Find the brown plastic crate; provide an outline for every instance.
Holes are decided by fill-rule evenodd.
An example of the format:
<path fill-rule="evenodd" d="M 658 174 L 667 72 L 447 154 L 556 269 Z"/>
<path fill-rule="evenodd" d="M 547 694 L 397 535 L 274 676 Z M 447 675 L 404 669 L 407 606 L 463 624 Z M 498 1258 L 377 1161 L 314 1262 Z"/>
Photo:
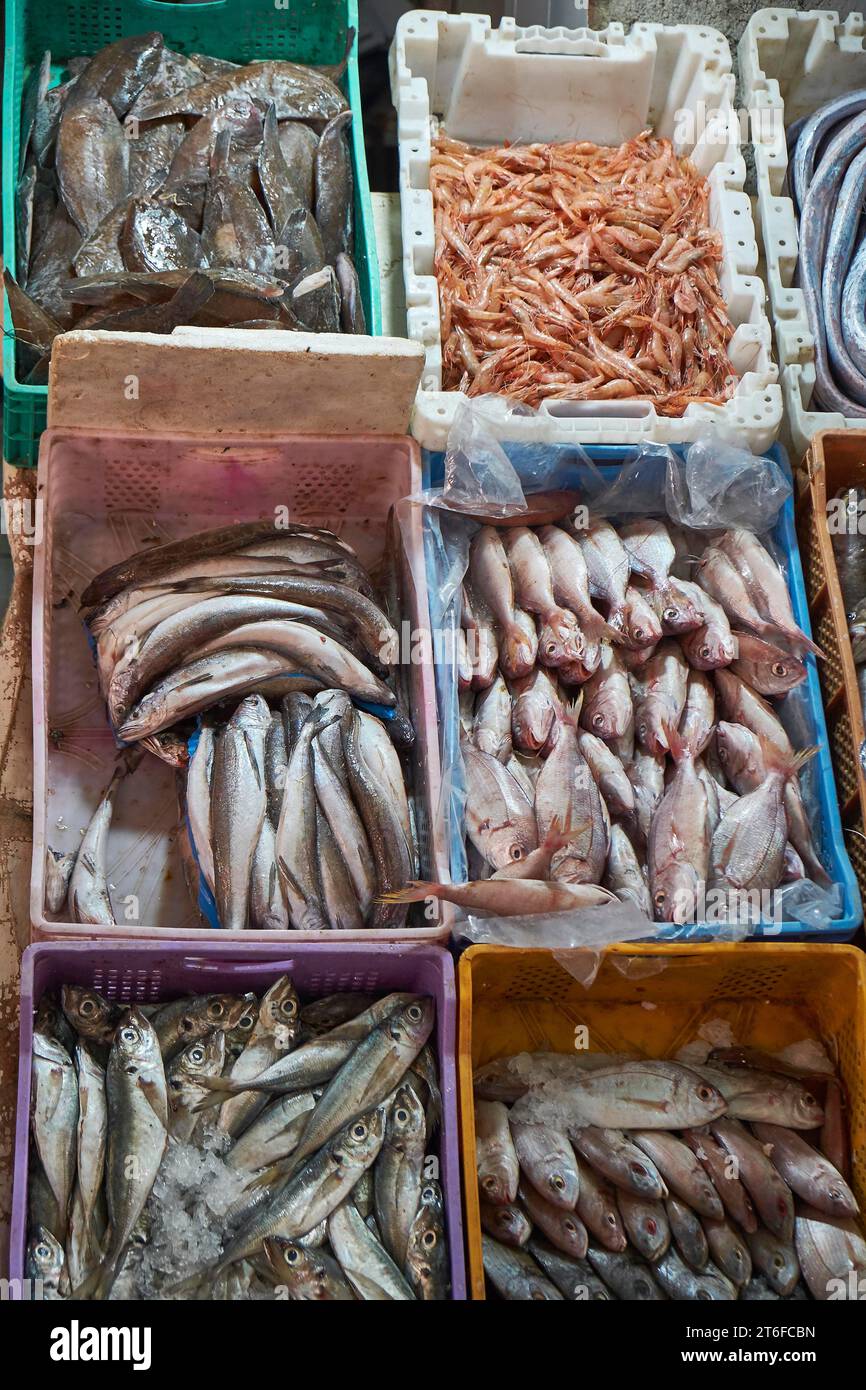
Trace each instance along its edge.
<path fill-rule="evenodd" d="M 826 656 L 818 665 L 846 845 L 863 895 L 866 900 L 866 842 L 864 816 L 866 809 L 866 731 L 844 605 L 827 518 L 827 501 L 845 487 L 866 486 L 866 430 L 821 431 L 814 438 L 803 462 L 809 480 L 796 505 L 797 525 L 813 634 Z"/>

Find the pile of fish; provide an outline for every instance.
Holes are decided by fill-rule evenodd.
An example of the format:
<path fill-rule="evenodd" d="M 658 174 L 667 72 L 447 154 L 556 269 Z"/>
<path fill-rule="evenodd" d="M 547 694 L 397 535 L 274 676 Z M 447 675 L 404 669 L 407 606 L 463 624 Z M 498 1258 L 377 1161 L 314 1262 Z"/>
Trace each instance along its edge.
<path fill-rule="evenodd" d="M 866 87 L 829 100 L 810 117 L 792 125 L 787 132 L 789 152 L 789 183 L 799 218 L 799 283 L 802 288 L 815 350 L 815 399 L 820 408 L 852 417 L 866 418 L 866 243 L 861 234 L 861 217 L 866 189 Z"/>
<path fill-rule="evenodd" d="M 70 327 L 169 333 L 178 324 L 364 333 L 365 329 L 358 279 L 353 262 L 353 173 L 347 134 L 353 116 L 337 83 L 346 64 L 325 71 L 279 60 L 240 65 L 201 54 L 186 55 L 169 49 L 158 32 L 120 39 L 89 58 L 70 58 L 65 82 L 50 88 L 51 54 L 35 67 L 24 90 L 16 210 L 18 283 L 6 271 L 6 284 L 20 354 L 19 374 L 31 382 L 44 382 L 53 338 Z"/>
<path fill-rule="evenodd" d="M 828 1073 L 803 1074 L 766 1055 L 735 1047 L 710 1054 L 706 1065 L 610 1058 L 602 1054 L 524 1054 L 492 1062 L 475 1072 L 475 1125 L 484 1268 L 489 1283 L 505 1300 L 685 1300 L 857 1299 L 858 1282 L 866 1272 L 866 1243 L 857 1220 L 859 1205 L 846 1180 L 849 1161 L 840 1083 Z M 822 1105 L 812 1092 L 825 1093 Z"/>
<path fill-rule="evenodd" d="M 172 734 L 177 726 L 218 702 L 253 689 L 263 693 L 338 687 L 352 697 L 392 709 L 398 701 L 384 679 L 399 647 L 394 627 L 376 599 L 372 581 L 350 545 L 328 530 L 294 524 L 276 530 L 273 519 L 225 526 L 141 550 L 96 576 L 86 587 L 79 600 L 95 647 L 100 686 L 116 736 L 125 743 L 140 742 L 171 760 L 186 761 Z"/>
<path fill-rule="evenodd" d="M 276 533 L 271 522 L 234 525 L 139 552 L 92 579 L 81 596 L 111 725 L 118 739 L 135 746 L 123 755 L 75 856 L 48 852 L 48 908 L 59 913 L 68 895 L 75 922 L 115 923 L 106 868 L 107 842 L 117 793 L 143 748 L 178 767 L 181 845 L 193 902 L 199 903 L 202 878 L 219 925 L 228 930 L 390 927 L 403 923 L 407 907 L 384 899 L 417 873 L 414 833 L 400 755 L 413 741 L 412 727 L 387 679 L 397 650 L 397 635 L 353 549 L 330 532 L 297 526 Z M 393 574 L 396 537 L 390 530 L 385 584 Z M 393 590 L 386 601 L 396 615 L 397 595 Z"/>
<path fill-rule="evenodd" d="M 122 1006 L 81 985 L 63 986 L 60 997 L 44 996 L 36 1014 L 33 1049 L 28 1276 L 41 1281 L 46 1298 L 289 1298 L 295 1300 L 441 1300 L 449 1295 L 449 1265 L 436 1158 L 426 1153 L 438 1126 L 441 1100 L 431 1036 L 435 1021 L 434 1001 L 410 994 L 334 994 L 302 1004 L 289 976 L 282 976 L 262 995 L 196 994 L 161 1004 Z"/>
<path fill-rule="evenodd" d="M 472 539 L 463 591 L 463 645 L 459 676 L 470 883 L 455 885 L 418 884 L 401 896 L 403 901 L 437 895 L 467 909 L 501 916 L 563 911 L 622 899 L 659 921 L 694 922 L 704 885 L 740 903 L 742 890 L 773 890 L 794 877 L 829 882 L 815 850 L 797 776 L 808 749 L 797 754 L 767 696 L 781 696 L 806 678 L 803 654 L 817 649 L 795 624 L 784 574 L 759 540 L 747 530 L 686 534 L 658 519 L 635 520 L 619 527 L 591 517 L 587 525 L 481 527 Z"/>
<path fill-rule="evenodd" d="M 730 396 L 735 374 L 727 350 L 734 330 L 720 289 L 717 267 L 723 256 L 721 238 L 708 224 L 709 186 L 688 161 L 676 154 L 670 142 L 647 133 L 612 148 L 587 142 L 475 148 L 440 133 L 432 142 L 430 184 L 434 204 L 435 264 L 440 299 L 443 387 L 475 395 L 496 392 L 534 407 L 544 400 L 650 399 L 660 414 L 681 415 L 691 401 L 723 402 Z"/>

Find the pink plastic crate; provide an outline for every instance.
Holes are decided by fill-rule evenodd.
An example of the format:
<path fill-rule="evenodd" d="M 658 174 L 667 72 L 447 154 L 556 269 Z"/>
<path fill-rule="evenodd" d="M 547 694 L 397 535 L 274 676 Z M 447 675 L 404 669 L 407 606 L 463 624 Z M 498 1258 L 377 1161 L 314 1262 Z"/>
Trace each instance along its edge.
<path fill-rule="evenodd" d="M 460 1178 L 456 1067 L 456 993 L 453 958 L 439 946 L 420 946 L 410 950 L 391 944 L 354 945 L 333 939 L 327 944 L 300 943 L 296 951 L 286 939 L 266 945 L 248 940 L 205 944 L 198 955 L 183 943 L 45 942 L 28 948 L 21 959 L 20 1050 L 10 1249 L 10 1279 L 23 1279 L 25 1265 L 33 1018 L 42 995 L 66 982 L 92 986 L 108 998 L 148 1003 L 188 993 L 253 990 L 260 995 L 282 973 L 290 974 L 303 1000 L 339 991 L 410 991 L 431 996 L 436 1002 L 436 1045 L 442 1098 L 442 1114 L 438 1148 L 451 1265 L 452 1299 L 466 1298 Z"/>
<path fill-rule="evenodd" d="M 92 927 L 49 917 L 45 907 L 45 849 L 75 849 L 111 774 L 117 751 L 97 685 L 96 672 L 78 610 L 78 598 L 93 575 L 152 541 L 175 539 L 215 526 L 273 516 L 276 508 L 287 508 L 290 520 L 328 527 L 354 546 L 365 566 L 374 567 L 384 551 L 386 521 L 391 504 L 421 489 L 419 446 L 406 436 L 292 437 L 255 440 L 223 437 L 94 435 L 78 430 L 47 429 L 41 439 L 38 484 L 44 534 L 35 551 L 33 610 L 34 801 L 31 915 L 34 938 L 171 935 L 201 939 L 274 939 L 274 932 L 228 933 L 197 928 L 176 842 L 177 810 L 174 770 L 149 754 L 119 791 L 109 842 L 109 878 L 118 927 Z M 410 668 L 411 712 L 416 732 L 413 796 L 424 876 L 447 881 L 447 849 L 440 809 L 441 783 L 433 670 L 417 663 Z M 409 623 L 414 627 L 429 625 L 420 519 L 411 508 L 404 568 Z M 340 933 L 345 940 L 442 940 L 448 936 L 448 918 L 435 925 L 395 930 Z M 320 940 L 323 933 L 290 931 L 277 936 L 293 940 Z"/>

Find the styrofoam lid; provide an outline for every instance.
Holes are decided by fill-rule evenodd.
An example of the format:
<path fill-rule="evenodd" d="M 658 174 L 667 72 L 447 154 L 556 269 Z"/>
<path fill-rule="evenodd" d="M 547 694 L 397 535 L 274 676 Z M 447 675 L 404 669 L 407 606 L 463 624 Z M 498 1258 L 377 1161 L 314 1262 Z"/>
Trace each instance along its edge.
<path fill-rule="evenodd" d="M 62 334 L 54 342 L 49 376 L 48 425 L 103 430 L 253 434 L 306 434 L 405 433 L 424 362 L 424 347 L 407 339 L 353 335 L 183 327 L 168 335 L 80 330 Z"/>

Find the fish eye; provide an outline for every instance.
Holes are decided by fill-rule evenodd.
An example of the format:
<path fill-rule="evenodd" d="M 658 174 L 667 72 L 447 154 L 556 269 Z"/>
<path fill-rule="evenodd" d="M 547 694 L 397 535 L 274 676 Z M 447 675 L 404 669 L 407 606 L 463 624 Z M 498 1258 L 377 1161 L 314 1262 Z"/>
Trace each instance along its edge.
<path fill-rule="evenodd" d="M 427 1187 L 422 1191 L 421 1198 L 422 1202 L 432 1202 L 435 1198 L 435 1191 L 432 1187 Z"/>
<path fill-rule="evenodd" d="M 809 1093 L 804 1093 L 804 1101 L 807 1105 L 812 1106 L 816 1106 L 817 1102 L 814 1096 Z"/>
<path fill-rule="evenodd" d="M 36 1247 L 35 1253 L 39 1259 L 48 1259 L 51 1255 L 50 1247 L 46 1243 L 42 1243 Z"/>
<path fill-rule="evenodd" d="M 645 1223 L 645 1228 L 649 1234 L 654 1235 L 657 1230 L 657 1225 L 654 1219 L 648 1218 Z"/>
<path fill-rule="evenodd" d="M 563 1224 L 565 1230 L 569 1232 L 572 1235 L 576 1234 L 576 1227 L 573 1221 L 566 1219 Z"/>
<path fill-rule="evenodd" d="M 699 654 L 701 658 L 706 660 L 711 658 L 712 654 L 711 648 L 705 644 L 699 648 Z"/>
<path fill-rule="evenodd" d="M 728 760 L 728 751 L 724 742 L 717 739 L 717 751 L 719 759 L 723 763 Z"/>
<path fill-rule="evenodd" d="M 411 1004 L 407 1010 L 407 1017 L 414 1022 L 420 1021 L 422 1017 L 422 1008 L 417 1004 Z"/>
<path fill-rule="evenodd" d="M 136 1041 L 138 1034 L 136 1029 L 130 1026 L 128 1026 L 121 1030 L 121 1037 L 124 1042 L 130 1043 Z"/>
<path fill-rule="evenodd" d="M 777 662 L 772 664 L 771 670 L 773 675 L 780 677 L 786 676 L 787 672 L 787 668 L 782 662 Z"/>
<path fill-rule="evenodd" d="M 358 1123 L 353 1126 L 351 1133 L 353 1138 L 360 1141 L 367 1137 L 367 1129 L 365 1125 L 361 1123 Z"/>
<path fill-rule="evenodd" d="M 632 1172 L 641 1177 L 648 1176 L 645 1166 L 637 1162 L 633 1162 L 629 1164 L 629 1166 Z"/>
<path fill-rule="evenodd" d="M 212 1001 L 209 1010 L 212 1016 L 218 1018 L 222 1017 L 225 1011 L 224 1006 L 220 1001 Z"/>
<path fill-rule="evenodd" d="M 513 862 L 518 862 L 523 859 L 524 856 L 522 847 L 516 844 L 511 846 L 510 851 L 510 857 Z"/>
<path fill-rule="evenodd" d="M 554 1174 L 551 1179 L 551 1185 L 558 1191 L 563 1191 L 566 1185 L 563 1177 L 559 1174 Z"/>
<path fill-rule="evenodd" d="M 646 1281 L 642 1280 L 638 1280 L 635 1284 L 636 1291 L 644 1298 L 649 1298 L 651 1294 L 651 1285 Z"/>
<path fill-rule="evenodd" d="M 282 1005 L 282 1011 L 290 1017 L 294 1015 L 297 1011 L 297 1001 L 293 999 L 286 999 Z"/>
<path fill-rule="evenodd" d="M 96 1004 L 92 999 L 84 999 L 80 1006 L 80 1012 L 83 1017 L 88 1017 L 97 1011 Z"/>
<path fill-rule="evenodd" d="M 546 653 L 549 657 L 553 657 L 557 655 L 559 649 L 557 643 L 550 641 L 546 647 Z"/>
<path fill-rule="evenodd" d="M 604 714 L 599 713 L 592 716 L 591 722 L 594 728 L 602 728 L 604 725 Z"/>
<path fill-rule="evenodd" d="M 713 1099 L 713 1089 L 708 1086 L 699 1086 L 697 1092 L 698 1098 L 707 1103 Z"/>
<path fill-rule="evenodd" d="M 667 896 L 665 890 L 658 890 L 653 897 L 653 901 L 656 906 L 660 908 L 664 906 Z"/>
<path fill-rule="evenodd" d="M 409 1117 L 408 1113 L 404 1108 L 400 1108 L 395 1113 L 395 1118 L 399 1123 L 404 1124 L 408 1121 Z"/>
<path fill-rule="evenodd" d="M 430 1250 L 434 1249 L 437 1243 L 437 1237 L 435 1231 L 426 1231 L 422 1238 L 422 1244 L 426 1250 Z"/>
<path fill-rule="evenodd" d="M 679 610 L 674 607 L 670 607 L 663 610 L 663 616 L 666 621 L 671 622 L 675 620 L 678 616 Z"/>
<path fill-rule="evenodd" d="M 291 1264 L 295 1264 L 299 1258 L 299 1251 L 295 1248 L 291 1247 L 285 1251 L 284 1256 L 286 1263 Z"/>
<path fill-rule="evenodd" d="M 246 1013 L 239 1022 L 238 1027 L 244 1030 L 252 1029 L 254 1022 L 252 1015 Z"/>
<path fill-rule="evenodd" d="M 203 1048 L 197 1047 L 192 1049 L 189 1055 L 191 1062 L 198 1063 L 204 1060 L 205 1054 Z"/>
<path fill-rule="evenodd" d="M 494 1175 L 488 1175 L 483 1179 L 482 1184 L 485 1191 L 492 1193 L 496 1191 L 497 1184 Z"/>

